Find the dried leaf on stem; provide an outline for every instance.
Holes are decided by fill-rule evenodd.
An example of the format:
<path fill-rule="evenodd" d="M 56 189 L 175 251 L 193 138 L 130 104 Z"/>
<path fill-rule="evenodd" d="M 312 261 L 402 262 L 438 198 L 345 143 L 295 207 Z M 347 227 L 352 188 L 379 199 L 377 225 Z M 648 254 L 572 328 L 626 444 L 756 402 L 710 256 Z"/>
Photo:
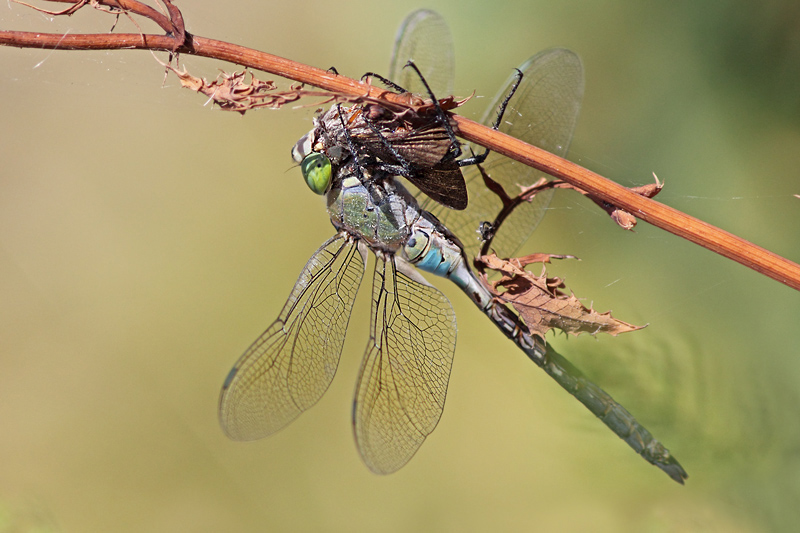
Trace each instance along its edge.
<path fill-rule="evenodd" d="M 574 294 L 565 294 L 565 284 L 559 277 L 548 278 L 543 270 L 540 277 L 525 269 L 528 264 L 548 261 L 552 258 L 566 258 L 571 256 L 555 256 L 547 254 L 539 254 L 508 260 L 501 259 L 493 254 L 482 256 L 478 260 L 485 269 L 493 270 L 501 274 L 501 279 L 490 282 L 484 275 L 484 280 L 498 299 L 512 304 L 522 320 L 532 332 L 544 339 L 546 333 L 553 329 L 558 329 L 569 335 L 606 333 L 612 336 L 641 329 L 645 326 L 636 326 L 611 317 L 611 312 L 599 313 L 590 308 L 586 308 Z"/>

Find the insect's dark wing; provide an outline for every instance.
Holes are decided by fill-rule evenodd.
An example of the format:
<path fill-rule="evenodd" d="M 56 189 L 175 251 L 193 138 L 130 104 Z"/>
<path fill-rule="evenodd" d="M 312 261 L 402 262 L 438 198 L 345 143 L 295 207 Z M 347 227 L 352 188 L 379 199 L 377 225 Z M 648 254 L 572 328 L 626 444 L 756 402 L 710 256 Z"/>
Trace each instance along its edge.
<path fill-rule="evenodd" d="M 371 128 L 362 118 L 356 117 L 349 131 L 356 145 L 363 147 L 364 153 L 379 159 L 383 163 L 397 167 L 402 166 L 398 157 L 409 163 L 409 172 L 401 174 L 423 193 L 436 202 L 451 209 L 461 210 L 466 208 L 468 199 L 465 180 L 456 162 L 450 155 L 451 140 L 444 129 L 437 123 L 426 122 L 419 127 L 401 127 L 387 128 L 385 123 L 374 124 L 375 129 Z"/>
<path fill-rule="evenodd" d="M 440 163 L 434 167 L 426 170 L 420 174 L 416 174 L 408 178 L 420 191 L 439 204 L 455 210 L 465 210 L 468 204 L 468 196 L 467 187 L 461 169 L 454 160 L 447 160 Z"/>
<path fill-rule="evenodd" d="M 456 331 L 455 313 L 446 297 L 422 278 L 417 271 L 399 259 L 377 259 L 374 275 L 371 336 L 359 375 L 353 412 L 354 430 L 358 448 L 363 460 L 374 473 L 387 474 L 396 471 L 408 462 L 437 424 L 443 411 L 455 347 Z"/>
<path fill-rule="evenodd" d="M 419 124 L 392 125 L 391 121 L 376 124 L 384 138 L 383 142 L 373 131 L 362 130 L 364 134 L 356 140 L 366 146 L 369 153 L 392 165 L 402 163 L 383 143 L 388 142 L 394 152 L 407 163 L 410 171 L 405 173 L 408 180 L 426 195 L 443 206 L 454 209 L 464 209 L 467 204 L 467 190 L 462 173 L 454 163 L 447 160 L 453 144 L 444 127 L 433 117 L 430 121 L 420 119 Z M 454 53 L 451 35 L 444 19 L 434 11 L 422 9 L 409 14 L 398 29 L 389 70 L 389 79 L 411 92 L 428 98 L 428 93 L 418 74 L 413 69 L 403 67 L 412 59 L 435 95 L 446 96 L 452 94 L 454 74 Z"/>
<path fill-rule="evenodd" d="M 442 16 L 432 10 L 422 9 L 413 12 L 406 17 L 398 31 L 390 64 L 388 78 L 412 93 L 420 94 L 427 98 L 427 91 L 416 73 L 411 69 L 404 67 L 409 60 L 413 60 L 425 78 L 435 95 L 441 97 L 451 95 L 453 91 L 454 69 L 454 52 L 451 35 L 448 27 Z"/>
<path fill-rule="evenodd" d="M 413 163 L 413 166 L 421 170 L 435 167 L 447 156 L 451 146 L 451 141 L 445 130 L 439 124 L 429 122 L 418 128 L 408 128 L 402 127 L 390 129 L 381 127 L 380 123 L 376 124 L 384 138 L 402 158 Z M 360 127 L 351 129 L 351 134 L 356 141 L 367 147 L 367 151 L 385 161 L 395 161 L 394 157 L 380 140 L 375 131 L 367 128 Z"/>
<path fill-rule="evenodd" d="M 566 155 L 575 128 L 583 94 L 583 71 L 581 62 L 577 55 L 566 49 L 550 49 L 535 55 L 520 67 L 524 77 L 507 110 L 500 131 L 561 156 Z M 480 174 L 474 167 L 464 168 L 469 194 L 469 209 L 459 212 L 433 207 L 432 211 L 460 238 L 471 257 L 478 253 L 480 245 L 476 232 L 483 221 L 492 222 L 502 207 L 499 198 L 486 187 Z M 491 247 L 501 256 L 509 257 L 525 242 L 541 219 L 552 196 L 550 191 L 536 196 L 532 202 L 521 205 L 501 226 Z M 529 186 L 548 175 L 498 154 L 492 153 L 484 166 L 493 180 L 500 184 L 511 197 L 516 196 L 522 187 Z M 494 121 L 497 105 L 506 95 L 516 76 L 511 76 L 487 110 L 482 123 L 489 125 Z"/>
<path fill-rule="evenodd" d="M 233 440 L 253 440 L 277 432 L 318 401 L 329 386 L 337 368 L 351 311 L 364 270 L 364 259 L 355 242 L 340 234 L 327 241 L 308 261 L 277 320 L 248 348 L 230 372 L 222 388 L 219 407 L 219 419 L 224 432 Z"/>

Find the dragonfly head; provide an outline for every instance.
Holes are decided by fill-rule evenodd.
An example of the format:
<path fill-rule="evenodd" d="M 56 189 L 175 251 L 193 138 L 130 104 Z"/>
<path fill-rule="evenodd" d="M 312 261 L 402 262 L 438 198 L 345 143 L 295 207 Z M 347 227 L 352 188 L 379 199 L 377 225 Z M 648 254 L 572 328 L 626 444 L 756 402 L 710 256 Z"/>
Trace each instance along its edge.
<path fill-rule="evenodd" d="M 326 148 L 322 130 L 315 120 L 315 127 L 300 139 L 291 150 L 293 160 L 300 165 L 303 177 L 310 189 L 317 194 L 322 195 L 328 190 L 334 173 L 334 166 L 338 167 L 350 154 L 345 148 L 336 145 Z"/>
<path fill-rule="evenodd" d="M 327 191 L 330 185 L 332 176 L 332 167 L 330 159 L 323 152 L 312 152 L 304 157 L 300 163 L 301 171 L 306 183 L 311 190 L 317 194 L 322 195 Z"/>

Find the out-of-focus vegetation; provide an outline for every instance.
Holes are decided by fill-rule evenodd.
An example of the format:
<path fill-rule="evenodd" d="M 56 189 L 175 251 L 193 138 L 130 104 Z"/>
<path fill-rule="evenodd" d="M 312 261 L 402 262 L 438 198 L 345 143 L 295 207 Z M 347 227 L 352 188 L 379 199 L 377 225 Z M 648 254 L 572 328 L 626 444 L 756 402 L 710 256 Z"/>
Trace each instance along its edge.
<path fill-rule="evenodd" d="M 452 299 L 461 329 L 445 415 L 436 431 L 406 468 L 389 477 L 375 477 L 359 461 L 349 432 L 350 401 L 368 330 L 368 298 L 363 294 L 356 306 L 337 379 L 321 403 L 283 432 L 267 440 L 244 444 L 227 441 L 216 423 L 216 402 L 221 382 L 238 355 L 275 318 L 306 259 L 332 233 L 321 199 L 308 193 L 289 157 L 290 146 L 309 129 L 313 109 L 249 112 L 244 118 L 203 107 L 202 98 L 178 88 L 147 52 L 57 52 L 0 48 L 3 132 L 0 159 L 0 527 L 17 524 L 64 531 L 438 530 L 645 531 L 788 531 L 800 518 L 798 322 L 800 299 L 795 291 L 643 223 L 632 234 L 621 231 L 589 202 L 569 193 L 559 195 L 525 250 L 579 255 L 580 259 L 551 267 L 587 303 L 648 329 L 616 338 L 553 339 L 555 346 L 624 404 L 674 452 L 691 476 L 682 488 L 642 460 L 516 350 L 459 292 L 434 279 Z M 476 2 L 428 1 L 449 21 L 456 45 L 456 93 L 491 97 L 513 67 L 547 46 L 567 46 L 583 57 L 587 91 L 570 158 L 627 186 L 649 182 L 654 171 L 667 185 L 658 199 L 797 261 L 800 251 L 800 75 L 800 6 L 790 1 L 649 4 L 638 2 Z M 416 5 L 355 2 L 238 3 L 235 9 L 203 0 L 181 5 L 190 32 L 257 48 L 353 76 L 386 70 L 396 24 Z M 14 3 L 0 7 L 3 29 L 83 32 L 108 30 L 110 19 L 87 12 L 55 22 Z M 184 57 L 193 74 L 215 77 L 219 63 Z M 487 98 L 474 98 L 464 113 L 479 116 Z"/>

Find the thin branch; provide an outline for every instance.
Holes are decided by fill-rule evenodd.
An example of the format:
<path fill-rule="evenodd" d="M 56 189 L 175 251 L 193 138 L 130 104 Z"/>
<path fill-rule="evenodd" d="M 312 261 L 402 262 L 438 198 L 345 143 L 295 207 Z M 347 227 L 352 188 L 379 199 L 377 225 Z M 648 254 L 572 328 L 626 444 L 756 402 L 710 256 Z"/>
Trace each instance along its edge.
<path fill-rule="evenodd" d="M 628 211 L 638 218 L 722 255 L 800 291 L 800 265 L 790 261 L 727 232 L 665 205 L 640 195 L 574 163 L 458 115 L 452 115 L 461 137 L 561 179 L 604 201 Z M 168 0 L 162 0 L 169 13 L 169 18 L 136 0 L 93 0 L 92 5 L 103 5 L 146 17 L 156 22 L 169 35 L 127 34 L 85 34 L 69 35 L 0 31 L 0 45 L 35 48 L 78 50 L 144 49 L 194 55 L 225 61 L 266 72 L 347 96 L 374 98 L 405 106 L 408 102 L 400 95 L 340 75 L 252 49 L 220 41 L 194 36 L 184 31 L 181 13 Z M 81 3 L 74 0 L 51 0 L 66 3 Z"/>
<path fill-rule="evenodd" d="M 709 249 L 800 291 L 800 265 L 714 226 L 654 200 L 647 198 L 563 158 L 504 134 L 500 133 L 460 116 L 455 116 L 460 135 L 464 138 L 565 181 L 604 201 L 624 209 L 638 218 Z"/>
<path fill-rule="evenodd" d="M 71 7 L 64 9 L 62 13 L 69 16 L 87 5 L 94 6 L 104 6 L 126 12 L 132 15 L 138 15 L 151 20 L 157 24 L 168 33 L 172 34 L 174 27 L 170 18 L 159 12 L 150 6 L 136 0 L 47 0 L 56 3 L 66 3 L 71 4 Z M 30 7 L 38 11 L 53 15 L 57 15 L 58 13 L 45 10 L 19 0 L 11 0 L 16 3 Z"/>

